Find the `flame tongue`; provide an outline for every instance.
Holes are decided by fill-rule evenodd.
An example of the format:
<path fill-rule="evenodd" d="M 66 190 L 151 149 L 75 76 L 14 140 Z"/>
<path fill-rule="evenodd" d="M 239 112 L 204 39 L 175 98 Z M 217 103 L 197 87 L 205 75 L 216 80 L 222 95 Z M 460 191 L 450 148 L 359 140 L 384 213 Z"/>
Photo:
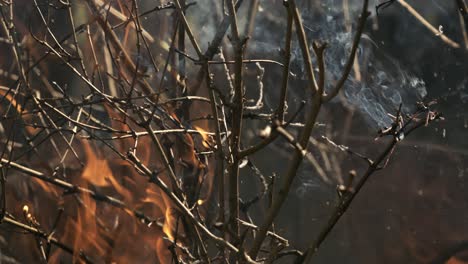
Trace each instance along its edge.
<path fill-rule="evenodd" d="M 205 148 L 210 148 L 212 144 L 212 139 L 209 134 L 209 132 L 198 126 L 194 126 L 196 125 L 192 126 L 197 130 L 203 139 L 202 143 Z"/>
<path fill-rule="evenodd" d="M 88 142 L 84 141 L 82 144 L 87 158 L 87 162 L 84 170 L 81 176 L 83 180 L 84 180 L 96 186 L 104 187 L 116 184 L 115 178 L 113 176 L 110 168 L 107 161 L 102 159 L 98 159 L 94 152 L 92 151 L 91 147 Z"/>
<path fill-rule="evenodd" d="M 163 231 L 171 241 L 174 241 L 175 239 L 175 235 L 174 237 L 175 231 L 174 233 L 175 227 L 175 225 L 173 220 L 174 216 L 173 218 L 172 208 L 170 207 L 169 206 L 166 210 L 165 215 L 165 221 L 163 227 Z"/>
<path fill-rule="evenodd" d="M 153 219 L 164 218 L 162 228 L 157 225 L 147 225 L 140 223 L 130 210 L 123 210 L 110 206 L 105 203 L 98 203 L 88 195 L 78 195 L 78 209 L 75 217 L 76 221 L 68 221 L 66 230 L 72 230 L 66 236 L 73 240 L 74 249 L 76 253 L 74 257 L 78 261 L 78 254 L 82 251 L 99 259 L 103 256 L 110 256 L 114 261 L 123 262 L 132 262 L 139 258 L 138 255 L 149 255 L 157 256 L 158 262 L 165 263 L 172 257 L 167 249 L 170 242 L 176 240 L 177 224 L 176 217 L 177 213 L 171 206 L 169 199 L 155 186 L 150 184 L 126 164 L 116 160 L 102 158 L 98 151 L 94 150 L 88 142 L 82 142 L 83 149 L 86 156 L 86 164 L 80 176 L 77 180 L 77 184 L 86 188 L 97 189 L 101 193 L 118 198 L 122 197 L 126 205 L 132 208 L 142 208 L 146 214 L 151 214 Z M 141 148 L 140 152 L 143 153 L 143 157 L 151 152 Z M 135 240 L 129 247 L 129 239 Z M 149 163 L 151 159 L 147 158 L 145 163 Z M 165 174 L 159 177 L 166 178 Z M 169 240 L 164 239 L 164 234 Z M 153 244 L 153 248 L 147 246 Z"/>

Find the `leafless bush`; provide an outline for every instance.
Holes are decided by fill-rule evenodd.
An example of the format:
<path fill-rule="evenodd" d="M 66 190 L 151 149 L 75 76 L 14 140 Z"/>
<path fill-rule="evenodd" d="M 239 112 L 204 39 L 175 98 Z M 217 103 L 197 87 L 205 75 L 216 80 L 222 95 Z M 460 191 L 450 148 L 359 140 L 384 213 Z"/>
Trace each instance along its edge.
<path fill-rule="evenodd" d="M 292 255 L 298 263 L 308 263 L 372 174 L 386 167 L 396 146 L 415 130 L 441 118 L 431 102 L 414 102 L 415 107 L 406 107 L 400 101 L 388 115 L 389 123 L 378 131 L 376 144 L 382 144 L 380 153 L 374 157 L 363 154 L 326 135 L 318 137 L 312 132 L 331 121 L 318 117 L 321 109 L 339 95 L 351 74 L 355 83 L 361 82 L 358 54 L 360 41 L 369 16 L 369 0 L 362 0 L 357 16 L 341 22 L 348 27 L 350 37 L 339 76 L 328 76 L 327 67 L 337 62 L 327 60 L 327 45 L 325 41 L 310 42 L 300 9 L 320 8 L 316 4 L 308 2 L 298 6 L 294 0 L 272 1 L 261 7 L 267 14 L 271 4 L 282 17 L 276 28 L 283 35 L 280 59 L 256 56 L 248 50 L 256 41 L 250 39 L 259 10 L 259 1 L 217 1 L 200 3 L 181 0 L 158 4 L 148 1 L 68 1 L 0 1 L 2 28 L 1 75 L 1 142 L 2 230 L 10 251 L 4 253 L 21 262 L 100 262 L 223 263 L 227 261 L 272 263 Z M 293 183 L 304 160 L 312 164 L 317 175 L 330 184 L 338 185 L 336 207 L 326 224 L 304 250 L 296 248 L 274 228 L 274 222 L 290 193 Z M 361 175 L 353 170 L 331 179 L 311 151 L 343 152 L 368 166 Z M 267 178 L 252 158 L 279 140 L 287 142 L 286 158 L 281 161 L 287 168 L 285 174 Z M 298 57 L 306 82 L 304 97 L 294 106 L 291 100 L 292 53 Z M 187 17 L 193 9 L 201 23 L 216 23 L 216 31 L 208 34 L 200 23 L 191 23 Z M 240 185 L 240 176 L 246 170 L 259 181 L 258 188 Z M 262 217 L 252 218 L 250 210 L 256 205 L 266 212 Z M 459 45 L 439 31 L 441 40 L 452 46 Z M 274 86 L 265 79 L 270 71 L 276 75 Z M 279 160 L 275 153 L 265 153 L 273 160 Z M 247 191 L 250 199 L 241 196 Z"/>

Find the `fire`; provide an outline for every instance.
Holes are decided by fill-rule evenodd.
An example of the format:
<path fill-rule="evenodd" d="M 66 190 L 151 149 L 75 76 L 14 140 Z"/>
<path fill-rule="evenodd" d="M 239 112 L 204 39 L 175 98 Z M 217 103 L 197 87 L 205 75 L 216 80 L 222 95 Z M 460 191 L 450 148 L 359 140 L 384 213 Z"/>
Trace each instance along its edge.
<path fill-rule="evenodd" d="M 209 148 L 213 145 L 213 141 L 212 137 L 211 137 L 209 132 L 202 128 L 198 126 L 194 125 L 193 126 L 199 133 L 203 140 L 202 143 L 205 148 Z"/>
<path fill-rule="evenodd" d="M 83 260 L 128 263 L 152 262 L 167 263 L 172 259 L 175 251 L 180 258 L 184 253 L 179 249 L 188 241 L 184 228 L 184 219 L 177 208 L 161 190 L 138 172 L 131 163 L 102 146 L 98 146 L 94 141 L 77 137 L 69 143 L 77 152 L 64 157 L 57 155 L 58 151 L 50 151 L 53 147 L 62 148 L 63 138 L 53 135 L 55 146 L 47 145 L 38 152 L 47 154 L 32 161 L 24 160 L 22 164 L 29 165 L 33 168 L 41 168 L 40 172 L 49 177 L 71 184 L 73 188 L 65 189 L 38 178 L 28 178 L 28 181 L 8 181 L 11 189 L 27 188 L 25 192 L 8 192 L 8 204 L 20 204 L 11 213 L 25 216 L 21 219 L 47 233 L 73 250 L 73 256 L 58 247 L 51 247 L 47 260 L 52 263 L 67 262 L 83 262 Z M 164 140 L 173 142 L 169 150 L 175 159 L 173 163 L 175 175 L 186 197 L 189 208 L 197 207 L 201 215 L 205 214 L 204 204 L 210 197 L 212 186 L 213 169 L 208 163 L 208 159 L 199 153 L 214 146 L 210 131 L 199 126 L 193 126 L 200 134 L 193 137 L 187 133 L 181 133 L 165 136 Z M 150 136 L 146 135 L 138 138 L 128 137 L 116 140 L 111 143 L 118 152 L 125 153 L 131 150 L 145 166 L 159 172 L 158 177 L 172 188 L 176 187 L 156 150 Z M 105 103 L 104 108 L 110 120 L 110 126 L 117 131 L 144 131 Z M 0 93 L 17 112 L 23 114 L 28 110 L 23 108 L 16 97 L 0 89 Z M 18 247 L 31 243 L 31 237 L 22 236 L 14 241 Z M 26 126 L 25 130 L 30 138 L 39 133 L 44 129 Z M 27 114 L 21 117 L 27 123 L 32 124 L 37 116 Z M 50 160 L 61 160 L 63 167 L 49 168 Z M 109 203 L 104 197 L 110 197 L 118 201 L 118 205 Z M 137 216 L 136 212 L 145 216 L 147 221 Z M 175 242 L 177 245 L 168 250 Z M 123 135 L 116 132 L 115 136 Z M 34 245 L 27 248 L 36 248 Z"/>
<path fill-rule="evenodd" d="M 87 163 L 85 168 L 82 174 L 82 178 L 92 184 L 97 186 L 102 187 L 108 186 L 112 184 L 115 188 L 116 181 L 112 174 L 108 164 L 107 160 L 97 158 L 95 153 L 92 150 L 88 142 L 83 142 L 83 146 L 87 159 Z"/>
<path fill-rule="evenodd" d="M 82 142 L 83 146 L 87 159 L 87 164 L 82 174 L 82 178 L 93 185 L 101 187 L 112 186 L 115 190 L 118 193 L 128 200 L 131 199 L 131 194 L 119 183 L 117 179 L 113 174 L 110 168 L 107 160 L 97 157 L 95 153 L 91 148 L 90 143 L 86 142 Z"/>
<path fill-rule="evenodd" d="M 169 240 L 174 241 L 175 239 L 173 232 L 174 228 L 173 218 L 174 218 L 171 212 L 172 211 L 170 207 L 169 206 L 166 210 L 165 215 L 165 220 L 163 228 L 163 232 L 166 234 L 169 239 Z"/>
<path fill-rule="evenodd" d="M 27 249 L 33 252 L 20 261 L 25 263 L 41 261 L 55 263 L 83 262 L 126 263 L 168 263 L 173 257 L 173 252 L 167 248 L 172 245 L 179 257 L 184 256 L 179 247 L 189 242 L 187 220 L 170 198 L 132 161 L 128 159 L 127 153 L 133 153 L 148 170 L 157 172 L 157 177 L 183 201 L 188 208 L 197 210 L 197 216 L 203 217 L 205 203 L 211 195 L 213 170 L 208 164 L 209 150 L 214 145 L 207 125 L 194 128 L 200 133 L 194 135 L 192 129 L 186 133 L 180 131 L 184 127 L 169 104 L 164 104 L 168 113 L 151 121 L 154 130 L 178 130 L 178 132 L 154 135 L 162 142 L 162 151 L 156 147 L 153 135 L 139 135 L 148 132 L 140 122 L 140 115 L 147 117 L 148 106 L 162 104 L 158 102 L 147 103 L 153 92 L 166 88 L 151 84 L 149 91 L 140 90 L 148 80 L 136 74 L 142 68 L 145 52 L 138 53 L 139 61 L 133 67 L 125 55 L 134 56 L 132 45 L 137 41 L 131 27 L 136 27 L 136 23 L 128 23 L 133 14 L 119 1 L 120 6 L 107 4 L 102 1 L 88 1 L 109 11 L 109 20 L 99 24 L 99 12 L 90 17 L 90 23 L 77 23 L 81 29 L 71 36 L 75 41 L 71 47 L 79 48 L 83 63 L 77 82 L 86 81 L 82 90 L 70 76 L 60 76 L 73 81 L 73 85 L 59 78 L 50 78 L 52 68 L 60 56 L 47 56 L 53 53 L 46 45 L 36 45 L 38 39 L 32 38 L 28 27 L 27 34 L 21 34 L 21 47 L 28 56 L 27 65 L 18 65 L 11 70 L 25 69 L 25 77 L 18 75 L 15 90 L 0 85 L 1 108 L 4 119 L 0 125 L 7 130 L 5 135 L 15 135 L 4 144 L 17 143 L 21 148 L 5 150 L 2 157 L 24 166 L 24 170 L 11 170 L 5 166 L 8 175 L 6 201 L 8 214 L 48 236 L 48 238 L 15 234 L 8 242 L 12 248 Z M 139 28 L 147 41 L 155 43 L 163 51 L 168 52 L 172 44 L 164 37 L 152 40 L 144 28 Z M 97 44 L 110 39 L 115 31 L 120 45 L 111 44 L 102 55 Z M 178 73 L 179 67 L 169 64 L 166 71 L 180 83 L 184 82 Z M 120 27 L 96 34 L 108 22 L 112 25 L 115 19 L 123 22 Z M 63 61 L 58 68 L 76 67 L 75 63 Z M 108 77 L 110 86 L 122 81 L 123 86 L 113 90 L 106 85 Z M 40 248 L 35 243 L 40 239 L 51 248 Z M 52 240 L 60 242 L 63 247 L 48 244 Z M 84 96 L 88 87 L 99 88 Z M 84 81 L 86 71 L 92 78 Z M 130 89 L 124 84 L 134 82 Z M 99 92 L 110 93 L 108 98 Z M 28 169 L 34 170 L 35 174 L 27 173 Z M 174 120 L 166 121 L 168 115 Z M 17 59 L 24 55 L 17 53 Z M 36 60 L 45 54 L 42 60 Z"/>
<path fill-rule="evenodd" d="M 104 259 L 109 262 L 121 263 L 142 262 L 152 262 L 167 263 L 174 257 L 168 247 L 175 242 L 181 246 L 186 239 L 183 227 L 183 219 L 178 210 L 161 190 L 138 173 L 128 162 L 114 155 L 105 153 L 103 149 L 85 140 L 77 140 L 75 146 L 82 150 L 79 153 L 84 165 L 80 170 L 67 173 L 65 180 L 77 187 L 84 188 L 119 200 L 126 206 L 121 208 L 102 201 L 101 196 L 94 197 L 88 194 L 70 190 L 64 194 L 59 188 L 37 179 L 31 182 L 35 194 L 23 198 L 31 200 L 19 208 L 29 220 L 36 217 L 41 229 L 51 230 L 57 213 L 57 208 L 63 207 L 63 212 L 53 228 L 53 236 L 72 248 L 74 253 L 72 257 L 59 248 L 53 248 L 48 261 L 54 263 L 66 261 L 82 262 L 84 256 L 92 261 Z M 177 175 L 186 180 L 194 179 L 194 186 L 204 184 L 205 170 L 203 163 L 197 158 L 193 149 L 195 144 L 188 135 L 180 135 L 184 140 L 174 151 L 182 160 L 177 163 Z M 149 137 L 138 138 L 141 145 L 135 152 L 146 166 L 156 169 L 162 167 L 160 157 L 156 156 Z M 134 145 L 134 140 L 123 140 L 116 145 L 122 151 Z M 154 221 L 144 222 L 135 216 L 134 211 L 138 211 Z M 201 198 L 195 199 L 195 205 L 201 206 L 208 195 L 203 192 Z M 171 182 L 164 171 L 158 175 L 169 186 Z M 176 245 L 175 249 L 178 254 L 182 254 Z M 37 214 L 32 215 L 32 207 Z"/>

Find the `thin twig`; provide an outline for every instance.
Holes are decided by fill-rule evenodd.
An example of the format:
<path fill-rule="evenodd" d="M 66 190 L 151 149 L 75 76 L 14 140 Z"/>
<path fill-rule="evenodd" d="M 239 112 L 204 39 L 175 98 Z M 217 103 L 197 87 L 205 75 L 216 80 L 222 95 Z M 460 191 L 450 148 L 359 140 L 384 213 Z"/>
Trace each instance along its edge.
<path fill-rule="evenodd" d="M 316 81 L 314 73 L 311 59 L 308 47 L 308 43 L 306 37 L 300 14 L 294 0 L 290 0 L 287 4 L 293 16 L 301 49 L 310 83 L 310 89 L 313 94 L 308 115 L 305 126 L 301 132 L 298 142 L 303 149 L 307 149 L 309 139 L 322 103 L 322 95 L 323 91 Z M 258 233 L 249 252 L 249 254 L 252 259 L 256 259 L 258 253 L 264 240 L 268 230 L 279 212 L 279 211 L 287 197 L 293 180 L 297 174 L 297 171 L 304 157 L 303 152 L 301 151 L 295 151 L 294 153 L 286 174 L 281 180 L 277 194 L 266 214 L 265 220 L 260 226 Z"/>
<path fill-rule="evenodd" d="M 458 43 L 447 37 L 444 33 L 437 29 L 433 26 L 420 14 L 409 4 L 404 0 L 398 0 L 398 3 L 404 7 L 411 14 L 424 26 L 432 32 L 437 38 L 438 35 L 442 41 L 448 45 L 453 48 L 459 48 L 460 46 Z"/>

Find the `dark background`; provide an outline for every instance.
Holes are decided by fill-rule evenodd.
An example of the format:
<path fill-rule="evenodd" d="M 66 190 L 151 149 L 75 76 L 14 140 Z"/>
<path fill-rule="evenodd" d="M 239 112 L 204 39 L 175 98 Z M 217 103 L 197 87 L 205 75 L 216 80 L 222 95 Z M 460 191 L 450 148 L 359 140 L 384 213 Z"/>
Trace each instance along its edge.
<path fill-rule="evenodd" d="M 464 43 L 455 1 L 407 1 L 435 27 L 442 25 L 444 33 L 463 47 L 454 50 L 435 36 L 398 3 L 381 10 L 376 18 L 374 8 L 378 2 L 371 1 L 372 15 L 367 24 L 361 48 L 371 48 L 374 62 L 381 62 L 382 70 L 393 70 L 396 66 L 407 74 L 424 81 L 427 94 L 423 101 L 437 99 L 438 103 L 435 108 L 443 113 L 445 120 L 419 130 L 401 142 L 396 149 L 386 169 L 373 175 L 317 253 L 315 259 L 317 263 L 445 263 L 440 256 L 455 255 L 460 264 L 468 260 L 463 254 L 468 255 L 468 196 L 466 187 L 468 171 L 468 89 L 468 53 Z M 339 169 L 327 171 L 328 183 L 321 179 L 310 163 L 305 160 L 297 177 L 291 196 L 283 207 L 275 229 L 287 236 L 295 247 L 304 248 L 313 240 L 330 215 L 337 197 L 335 186 L 353 169 L 362 174 L 366 164 L 361 160 L 335 152 L 335 164 Z M 318 139 L 324 134 L 370 157 L 375 157 L 385 145 L 385 140 L 376 140 L 378 126 L 372 116 L 361 111 L 360 105 L 350 105 L 346 97 L 342 96 L 325 107 L 320 116 L 320 121 L 326 125 L 317 127 L 313 136 Z M 341 1 L 303 1 L 302 12 L 305 24 L 318 32 L 308 33 L 311 40 L 326 41 L 330 44 L 337 45 L 334 36 L 345 28 L 338 26 L 334 32 L 332 23 L 343 23 Z M 285 173 L 289 153 L 293 150 L 286 143 L 279 140 L 276 144 L 256 155 L 254 160 L 266 175 L 281 175 Z M 272 42 L 282 46 L 281 35 L 286 25 L 261 12 L 257 22 L 258 28 L 251 40 L 253 44 L 272 37 Z M 308 81 L 293 78 L 290 82 L 290 112 L 297 108 Z M 417 99 L 407 97 L 415 94 L 401 92 L 408 85 L 404 80 L 394 75 L 389 86 L 400 92 L 409 111 Z M 280 1 L 275 1 L 275 6 L 263 2 L 264 12 L 277 12 L 276 17 L 285 16 Z M 268 93 L 273 99 L 279 80 L 267 72 Z M 361 6 L 361 1 L 349 1 L 352 22 L 355 27 L 356 13 Z M 334 71 L 340 54 L 336 47 L 331 46 L 327 52 L 336 53 L 334 61 L 329 59 L 327 67 Z M 321 156 L 312 145 L 311 152 L 323 164 Z M 395 113 L 386 101 L 380 101 L 388 112 Z M 259 25 L 276 29 L 278 36 Z M 301 71 L 293 60 L 291 69 Z M 257 44 L 265 51 L 267 44 Z M 252 184 L 250 178 L 246 175 L 245 182 Z M 355 84 L 348 82 L 345 90 Z M 379 86 L 374 86 L 373 92 L 380 90 Z M 251 57 L 260 57 L 252 51 Z M 370 39 L 374 44 L 366 46 Z"/>

